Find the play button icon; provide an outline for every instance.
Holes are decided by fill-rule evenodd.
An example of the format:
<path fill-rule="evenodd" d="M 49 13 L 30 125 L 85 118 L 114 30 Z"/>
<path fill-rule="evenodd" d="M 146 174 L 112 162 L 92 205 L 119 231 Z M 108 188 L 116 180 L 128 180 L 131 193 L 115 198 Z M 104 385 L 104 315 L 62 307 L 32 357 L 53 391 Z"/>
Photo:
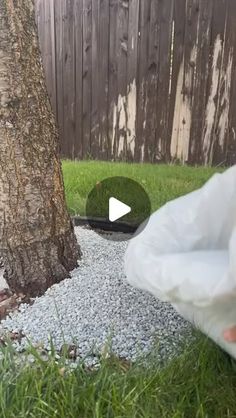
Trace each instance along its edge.
<path fill-rule="evenodd" d="M 109 200 L 109 218 L 110 222 L 114 222 L 120 219 L 124 216 L 131 212 L 131 207 L 130 207 L 124 203 L 113 197 L 112 196 Z"/>
<path fill-rule="evenodd" d="M 119 176 L 105 178 L 104 180 L 97 179 L 88 196 L 86 204 L 86 220 L 92 229 L 106 239 L 115 241 L 128 240 L 135 234 L 139 233 L 145 227 L 151 212 L 151 205 L 149 197 L 143 187 L 137 182 L 131 178 Z"/>

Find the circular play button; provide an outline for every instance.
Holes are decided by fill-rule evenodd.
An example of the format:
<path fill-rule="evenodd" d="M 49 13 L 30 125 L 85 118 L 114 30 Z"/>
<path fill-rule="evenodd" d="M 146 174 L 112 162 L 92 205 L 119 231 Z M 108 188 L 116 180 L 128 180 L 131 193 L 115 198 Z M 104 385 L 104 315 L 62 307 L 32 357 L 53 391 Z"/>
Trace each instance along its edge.
<path fill-rule="evenodd" d="M 88 195 L 86 206 L 86 215 L 88 223 L 92 229 L 107 239 L 114 240 L 128 240 L 135 234 L 140 233 L 146 225 L 151 212 L 151 205 L 149 197 L 143 187 L 135 181 L 126 177 L 119 176 L 115 177 L 110 177 L 96 183 Z"/>

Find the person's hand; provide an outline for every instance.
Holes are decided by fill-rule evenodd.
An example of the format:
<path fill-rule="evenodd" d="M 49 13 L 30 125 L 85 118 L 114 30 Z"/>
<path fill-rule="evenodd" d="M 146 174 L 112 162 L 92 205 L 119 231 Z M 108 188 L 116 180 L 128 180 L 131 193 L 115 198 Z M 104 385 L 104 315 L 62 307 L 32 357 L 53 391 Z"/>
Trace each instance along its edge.
<path fill-rule="evenodd" d="M 228 329 L 226 329 L 223 333 L 223 334 L 225 341 L 230 342 L 236 342 L 236 326 L 233 327 Z"/>

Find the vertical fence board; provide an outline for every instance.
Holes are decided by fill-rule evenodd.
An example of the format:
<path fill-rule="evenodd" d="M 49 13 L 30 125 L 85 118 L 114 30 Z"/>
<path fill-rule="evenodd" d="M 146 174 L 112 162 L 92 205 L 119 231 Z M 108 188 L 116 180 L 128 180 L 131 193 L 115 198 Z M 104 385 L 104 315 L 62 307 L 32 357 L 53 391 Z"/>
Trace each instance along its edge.
<path fill-rule="evenodd" d="M 232 79 L 233 65 L 233 42 L 234 36 L 231 31 L 230 24 L 230 15 L 229 3 L 227 0 L 224 5 L 226 10 L 225 19 L 225 27 L 223 37 L 223 41 L 222 60 L 220 69 L 219 84 L 218 100 L 217 105 L 217 110 L 214 129 L 215 137 L 215 148 L 213 152 L 213 164 L 220 165 L 224 165 L 227 161 L 227 147 L 228 139 L 229 119 L 230 97 L 230 92 L 232 87 L 231 83 Z"/>
<path fill-rule="evenodd" d="M 183 69 L 184 63 L 183 61 L 184 57 L 183 53 L 184 47 L 185 30 L 186 20 L 185 16 L 186 12 L 186 0 L 179 0 L 178 5 L 175 0 L 173 14 L 173 27 L 171 49 L 171 75 L 170 98 L 167 137 L 169 141 L 168 151 L 170 159 L 175 160 L 177 157 L 178 141 L 178 137 L 180 117 L 180 104 L 182 100 L 183 88 Z"/>
<path fill-rule="evenodd" d="M 215 22 L 216 29 L 216 33 L 220 34 L 222 42 L 221 60 L 219 63 L 219 79 L 216 102 L 216 110 L 211 143 L 210 161 L 214 164 L 221 164 L 225 162 L 223 154 L 224 150 L 224 145 L 222 141 L 222 136 L 224 141 L 227 129 L 227 118 L 228 114 L 227 103 L 225 103 L 225 95 L 227 90 L 229 89 L 230 79 L 231 81 L 232 65 L 230 47 L 227 42 L 226 36 L 228 15 L 228 0 L 222 0 L 219 4 L 214 6 L 220 6 L 214 9 L 214 13 L 217 17 L 213 16 L 213 26 Z M 221 11 L 221 15 L 217 14 Z"/>
<path fill-rule="evenodd" d="M 209 58 L 211 37 L 210 33 L 211 27 L 213 8 L 213 0 L 200 0 L 199 9 L 199 21 L 197 37 L 197 59 L 195 65 L 195 88 L 193 96 L 192 109 L 192 115 L 190 137 L 190 149 L 189 162 L 194 163 L 197 159 L 200 163 L 201 159 L 201 153 L 202 141 L 201 139 L 204 126 L 204 122 L 206 109 L 207 93 L 207 85 L 209 74 Z"/>
<path fill-rule="evenodd" d="M 99 106 L 100 130 L 99 145 L 98 158 L 107 160 L 108 154 L 108 94 L 109 72 L 109 29 L 110 31 L 109 22 L 109 0 L 99 0 L 100 9 L 99 12 L 99 65 L 98 69 L 99 71 Z"/>
<path fill-rule="evenodd" d="M 116 152 L 115 153 L 116 159 L 125 159 L 126 155 L 127 145 L 127 80 L 127 63 L 128 41 L 128 4 L 129 6 L 128 0 L 119 0 L 118 5 L 117 28 L 117 58 L 118 62 L 117 67 L 117 79 L 118 91 L 117 114 L 117 140 L 115 148 Z"/>
<path fill-rule="evenodd" d="M 187 162 L 191 158 L 192 152 L 195 152 L 193 141 L 191 146 L 191 134 L 192 118 L 193 116 L 192 111 L 194 96 L 196 92 L 196 68 L 199 52 L 198 37 L 198 33 L 200 21 L 200 0 L 188 0 L 186 3 L 186 19 L 184 45 L 183 66 L 183 80 L 181 104 L 180 107 L 178 141 L 177 157 L 182 161 Z"/>
<path fill-rule="evenodd" d="M 220 92 L 220 81 L 222 68 L 225 30 L 226 26 L 226 0 L 214 0 L 214 3 L 211 32 L 211 44 L 209 68 L 209 73 L 207 91 L 207 103 L 205 115 L 205 122 L 203 130 L 203 145 L 202 149 L 203 155 L 203 162 L 206 164 L 213 163 L 214 156 L 214 152 L 217 146 L 216 129 L 219 108 Z"/>
<path fill-rule="evenodd" d="M 75 158 L 82 159 L 84 154 L 83 151 L 83 1 L 75 1 L 74 7 L 75 35 L 75 120 Z"/>
<path fill-rule="evenodd" d="M 63 50 L 64 68 L 63 76 L 64 76 L 63 84 L 64 102 L 64 128 L 67 135 L 66 148 L 66 154 L 71 155 L 71 158 L 74 158 L 75 152 L 74 146 L 75 130 L 75 54 L 75 50 L 74 43 L 75 39 L 74 34 L 74 21 L 73 23 L 74 15 L 73 0 L 64 0 L 64 28 L 63 32 L 64 40 L 63 44 L 64 46 Z"/>
<path fill-rule="evenodd" d="M 99 140 L 100 132 L 99 115 L 100 111 L 99 106 L 99 94 L 100 92 L 99 75 L 99 21 L 100 13 L 99 0 L 92 0 L 92 54 L 92 93 L 91 116 L 91 154 L 92 158 L 97 158 L 99 154 Z"/>
<path fill-rule="evenodd" d="M 92 88 L 92 76 L 91 72 L 92 62 L 92 0 L 83 0 L 83 64 L 83 154 L 84 158 L 90 157 L 91 153 L 91 110 Z"/>
<path fill-rule="evenodd" d="M 55 13 L 55 31 L 56 37 L 55 35 L 56 41 L 56 74 L 57 102 L 57 118 L 59 127 L 61 152 L 63 156 L 64 150 L 64 121 L 63 88 L 63 38 L 62 15 L 62 0 L 58 0 L 57 6 L 54 7 Z"/>
<path fill-rule="evenodd" d="M 136 141 L 137 143 L 135 149 L 135 161 L 144 161 L 145 149 L 145 140 L 144 133 L 146 121 L 147 113 L 147 97 L 146 80 L 146 76 L 148 72 L 148 38 L 149 32 L 150 12 L 151 0 L 146 0 L 145 2 L 141 0 L 140 7 L 140 21 L 139 32 L 140 40 L 139 38 L 138 59 L 138 77 L 137 100 L 137 119 L 136 130 L 137 134 Z"/>
<path fill-rule="evenodd" d="M 63 157 L 70 154 L 69 144 L 70 142 L 67 120 L 68 108 L 68 91 L 69 87 L 67 84 L 67 80 L 68 80 L 66 72 L 67 62 L 67 45 L 68 41 L 67 30 L 68 26 L 67 19 L 68 21 L 67 10 L 67 3 L 65 0 L 61 0 L 62 25 L 62 69 L 63 67 L 62 76 L 62 83 L 63 91 L 62 89 L 63 105 L 63 123 L 64 139 L 66 136 L 66 141 L 63 141 L 62 148 L 62 153 Z"/>
<path fill-rule="evenodd" d="M 118 4 L 118 0 L 110 0 L 109 7 L 109 19 L 110 23 L 109 40 L 109 76 L 108 99 L 109 108 L 108 115 L 108 142 L 109 140 L 108 149 L 108 159 L 114 160 L 115 156 L 115 152 L 117 140 L 117 99 L 118 95 L 117 74 L 118 65 L 117 52 L 117 41 L 118 43 L 116 27 L 117 25 Z"/>
<path fill-rule="evenodd" d="M 144 161 L 149 161 L 151 162 L 158 161 L 158 155 L 156 152 L 156 146 L 157 124 L 156 113 L 152 110 L 157 108 L 157 99 L 160 58 L 159 54 L 160 46 L 160 16 L 159 3 L 155 0 L 151 0 L 150 7 L 150 18 L 148 40 L 148 60 L 147 62 L 148 66 L 147 73 L 145 77 L 146 81 L 146 103 L 145 107 L 146 113 L 146 119 L 143 132 L 145 146 L 144 149 Z"/>
<path fill-rule="evenodd" d="M 169 142 L 167 142 L 167 138 L 168 128 L 167 130 L 170 103 L 171 59 L 172 32 L 173 28 L 172 24 L 173 20 L 174 1 L 170 1 L 158 0 L 160 17 L 160 37 L 159 60 L 158 92 L 157 95 L 157 142 L 156 146 L 161 160 L 165 161 L 169 159 Z"/>
<path fill-rule="evenodd" d="M 139 20 L 140 0 L 130 0 L 129 5 L 129 16 L 128 39 L 128 58 L 127 67 L 127 158 L 129 161 L 133 161 L 135 157 L 136 130 L 137 120 L 137 88 L 138 78 L 137 80 L 138 72 L 138 54 L 139 32 Z"/>

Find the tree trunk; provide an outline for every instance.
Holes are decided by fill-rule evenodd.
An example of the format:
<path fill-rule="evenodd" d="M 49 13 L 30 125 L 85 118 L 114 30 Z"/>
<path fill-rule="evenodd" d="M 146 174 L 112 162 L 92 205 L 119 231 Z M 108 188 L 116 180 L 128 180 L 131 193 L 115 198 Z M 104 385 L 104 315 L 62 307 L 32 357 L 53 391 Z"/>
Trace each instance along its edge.
<path fill-rule="evenodd" d="M 21 291 L 30 296 L 40 295 L 51 285 L 60 281 L 69 276 L 69 272 L 76 267 L 80 252 L 74 233 L 72 224 L 66 208 L 64 190 L 58 146 L 58 134 L 47 94 L 36 32 L 33 0 L 0 0 L 0 251 L 3 258 L 5 270 L 5 277 L 11 289 L 17 292 Z"/>

